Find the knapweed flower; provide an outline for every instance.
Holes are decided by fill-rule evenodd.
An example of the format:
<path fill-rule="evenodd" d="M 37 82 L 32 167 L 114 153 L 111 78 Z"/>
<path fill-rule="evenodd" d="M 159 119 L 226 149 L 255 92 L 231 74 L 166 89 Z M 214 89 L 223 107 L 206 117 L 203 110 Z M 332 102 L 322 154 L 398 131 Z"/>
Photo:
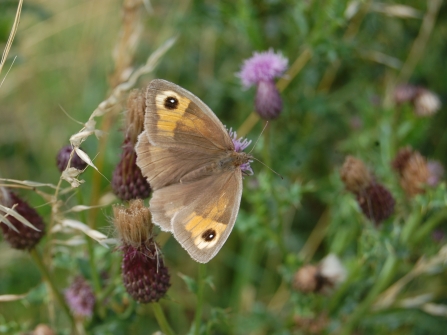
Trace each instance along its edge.
<path fill-rule="evenodd" d="M 236 153 L 237 152 L 241 152 L 247 148 L 251 143 L 253 141 L 242 138 L 244 137 L 237 138 L 237 133 L 230 128 L 230 130 L 228 131 L 234 145 Z M 243 173 L 248 175 L 252 175 L 254 174 L 250 164 L 254 160 L 249 160 L 248 162 L 240 165 L 240 167 Z"/>
<path fill-rule="evenodd" d="M 245 60 L 240 72 L 236 74 L 241 80 L 244 87 L 247 88 L 256 85 L 257 89 L 255 100 L 255 110 L 262 118 L 268 120 L 277 118 L 282 110 L 282 100 L 279 92 L 275 84 L 274 79 L 283 75 L 288 65 L 288 60 L 279 53 L 275 53 L 271 48 L 269 51 L 259 53 L 255 52 L 251 58 Z"/>
<path fill-rule="evenodd" d="M 410 147 L 407 147 L 400 149 L 392 163 L 393 168 L 399 173 L 401 186 L 407 195 L 411 197 L 424 192 L 424 186 L 428 185 L 430 174 L 426 159 L 417 151 L 415 151 Z"/>
<path fill-rule="evenodd" d="M 28 226 L 23 223 L 17 218 L 11 215 L 6 216 L 4 211 L 0 207 L 0 214 L 8 220 L 15 229 L 15 230 L 3 222 L 0 222 L 1 229 L 5 240 L 15 249 L 29 250 L 35 247 L 45 233 L 45 225 L 42 218 L 35 209 L 28 205 L 28 203 L 23 200 L 14 193 L 0 186 L 0 205 L 8 208 L 12 208 L 21 216 L 34 226 L 34 228 Z"/>
<path fill-rule="evenodd" d="M 95 302 L 94 294 L 91 286 L 84 277 L 78 275 L 74 280 L 68 289 L 66 289 L 64 293 L 66 302 L 70 308 L 74 315 L 82 317 L 91 317 L 93 314 L 93 310 Z"/>
<path fill-rule="evenodd" d="M 67 145 L 60 149 L 58 153 L 56 158 L 59 171 L 64 171 L 67 167 L 73 148 L 71 145 Z M 87 167 L 87 163 L 82 160 L 77 154 L 75 151 L 72 158 L 70 163 L 70 167 L 76 168 L 78 170 L 83 170 Z"/>
<path fill-rule="evenodd" d="M 112 187 L 113 191 L 121 200 L 142 199 L 149 197 L 151 189 L 147 181 L 143 176 L 140 169 L 136 163 L 136 153 L 134 148 L 137 141 L 138 136 L 142 131 L 144 127 L 144 119 L 145 103 L 143 91 L 138 90 L 133 90 L 129 96 L 127 105 L 126 122 L 126 137 L 122 146 L 122 151 L 121 158 L 113 173 L 112 180 Z"/>
<path fill-rule="evenodd" d="M 121 238 L 122 244 L 120 248 L 123 252 L 122 271 L 122 278 L 126 290 L 132 298 L 141 303 L 145 303 L 156 302 L 165 295 L 170 285 L 170 278 L 169 274 L 157 245 L 156 245 L 152 231 L 153 226 L 149 209 L 145 207 L 142 200 L 132 200 L 128 208 L 121 206 L 114 206 L 115 225 Z"/>
<path fill-rule="evenodd" d="M 340 176 L 345 185 L 346 189 L 354 194 L 359 205 L 364 215 L 375 223 L 377 224 L 386 219 L 394 212 L 395 200 L 391 194 L 383 185 L 379 184 L 368 170 L 362 161 L 351 156 L 348 156 L 340 170 Z"/>
<path fill-rule="evenodd" d="M 438 96 L 433 92 L 423 87 L 407 84 L 397 86 L 394 92 L 394 99 L 396 103 L 401 104 L 406 102 L 410 102 L 413 106 L 415 115 L 423 117 L 430 116 L 436 113 L 441 107 L 441 102 Z"/>

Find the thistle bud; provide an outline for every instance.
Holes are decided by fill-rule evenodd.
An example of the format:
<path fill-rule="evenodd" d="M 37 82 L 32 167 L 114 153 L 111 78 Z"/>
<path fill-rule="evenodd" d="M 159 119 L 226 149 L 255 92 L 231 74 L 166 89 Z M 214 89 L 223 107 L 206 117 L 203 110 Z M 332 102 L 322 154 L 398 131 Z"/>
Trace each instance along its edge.
<path fill-rule="evenodd" d="M 57 155 L 57 166 L 60 172 L 64 171 L 67 167 L 73 148 L 71 145 L 67 145 L 60 149 Z M 77 154 L 78 153 L 74 152 L 70 163 L 70 167 L 76 168 L 78 170 L 83 170 L 87 167 L 87 163 L 82 160 Z"/>
<path fill-rule="evenodd" d="M 2 187 L 0 189 L 0 204 L 5 207 L 12 208 L 30 223 L 34 226 L 34 229 L 19 221 L 16 217 L 9 215 L 6 217 L 15 229 L 15 230 L 3 222 L 0 223 L 4 238 L 14 249 L 29 250 L 35 247 L 45 233 L 45 225 L 43 220 L 36 210 L 14 193 Z M 0 208 L 0 214 L 5 215 L 5 214 Z"/>
<path fill-rule="evenodd" d="M 78 275 L 74 280 L 70 286 L 65 292 L 65 298 L 69 307 L 76 316 L 85 317 L 91 317 L 93 314 L 93 310 L 95 302 L 95 297 L 91 286 L 84 277 Z"/>
<path fill-rule="evenodd" d="M 357 201 L 364 215 L 371 220 L 376 224 L 378 224 L 388 218 L 393 214 L 395 205 L 395 201 L 392 195 L 385 187 L 377 183 L 373 183 L 357 195 Z"/>
<path fill-rule="evenodd" d="M 155 302 L 162 298 L 166 293 L 170 285 L 170 276 L 162 258 L 153 236 L 152 231 L 153 226 L 149 209 L 145 207 L 142 200 L 132 200 L 128 208 L 121 206 L 114 206 L 115 225 L 122 241 L 121 249 L 123 253 L 122 270 L 122 279 L 127 292 L 137 301 L 141 303 L 146 303 Z"/>

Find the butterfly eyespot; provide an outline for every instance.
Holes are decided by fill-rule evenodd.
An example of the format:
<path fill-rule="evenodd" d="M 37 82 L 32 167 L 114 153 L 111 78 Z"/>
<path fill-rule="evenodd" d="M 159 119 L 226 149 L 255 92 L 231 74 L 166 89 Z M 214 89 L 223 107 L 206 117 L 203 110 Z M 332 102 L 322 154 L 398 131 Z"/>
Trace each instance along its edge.
<path fill-rule="evenodd" d="M 202 234 L 202 238 L 207 242 L 209 242 L 213 240 L 217 235 L 216 231 L 213 229 L 208 229 Z"/>
<path fill-rule="evenodd" d="M 164 102 L 164 107 L 167 109 L 176 109 L 178 106 L 179 102 L 177 98 L 172 96 L 167 96 Z"/>

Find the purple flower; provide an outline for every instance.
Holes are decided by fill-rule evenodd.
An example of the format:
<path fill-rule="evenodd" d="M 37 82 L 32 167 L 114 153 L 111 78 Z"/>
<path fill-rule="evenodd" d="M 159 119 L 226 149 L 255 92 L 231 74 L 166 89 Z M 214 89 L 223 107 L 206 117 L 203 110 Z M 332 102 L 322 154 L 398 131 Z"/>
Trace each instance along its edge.
<path fill-rule="evenodd" d="M 263 119 L 270 120 L 278 117 L 282 109 L 282 100 L 279 92 L 275 85 L 274 78 L 281 76 L 287 68 L 288 60 L 279 53 L 275 53 L 271 48 L 269 51 L 260 53 L 255 52 L 253 56 L 249 59 L 245 60 L 241 70 L 237 75 L 241 80 L 244 87 L 247 88 L 253 85 L 257 85 L 257 91 L 255 101 L 255 110 Z"/>
<path fill-rule="evenodd" d="M 268 51 L 259 53 L 254 51 L 254 55 L 249 59 L 245 60 L 241 70 L 237 75 L 237 76 L 241 78 L 242 84 L 247 88 L 253 85 L 258 84 L 262 81 L 272 81 L 273 79 L 282 75 L 288 66 L 288 60 L 280 53 L 276 53 L 271 49 Z"/>
<path fill-rule="evenodd" d="M 68 289 L 65 292 L 65 298 L 70 308 L 75 315 L 79 316 L 88 317 L 92 317 L 95 302 L 95 298 L 92 289 L 90 285 L 82 276 L 77 276 Z"/>
<path fill-rule="evenodd" d="M 231 138 L 233 142 L 235 149 L 236 152 L 240 152 L 244 150 L 250 145 L 252 141 L 244 138 L 243 137 L 237 138 L 237 133 L 230 128 L 230 130 L 228 131 Z M 252 169 L 250 165 L 251 162 L 254 162 L 251 160 L 248 162 L 240 165 L 241 171 L 247 174 L 252 175 L 254 174 Z"/>

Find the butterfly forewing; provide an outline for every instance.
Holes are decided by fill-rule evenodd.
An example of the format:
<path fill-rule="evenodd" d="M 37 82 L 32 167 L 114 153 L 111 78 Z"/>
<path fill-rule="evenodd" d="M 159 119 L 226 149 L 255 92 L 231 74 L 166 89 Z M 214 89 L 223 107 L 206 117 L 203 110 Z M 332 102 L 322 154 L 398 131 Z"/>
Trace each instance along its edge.
<path fill-rule="evenodd" d="M 146 102 L 145 127 L 151 144 L 158 146 L 183 148 L 191 151 L 208 152 L 212 155 L 216 149 L 223 150 L 232 150 L 234 146 L 225 128 L 220 121 L 208 107 L 198 98 L 191 93 L 176 85 L 160 79 L 156 79 L 149 84 L 146 94 Z"/>

